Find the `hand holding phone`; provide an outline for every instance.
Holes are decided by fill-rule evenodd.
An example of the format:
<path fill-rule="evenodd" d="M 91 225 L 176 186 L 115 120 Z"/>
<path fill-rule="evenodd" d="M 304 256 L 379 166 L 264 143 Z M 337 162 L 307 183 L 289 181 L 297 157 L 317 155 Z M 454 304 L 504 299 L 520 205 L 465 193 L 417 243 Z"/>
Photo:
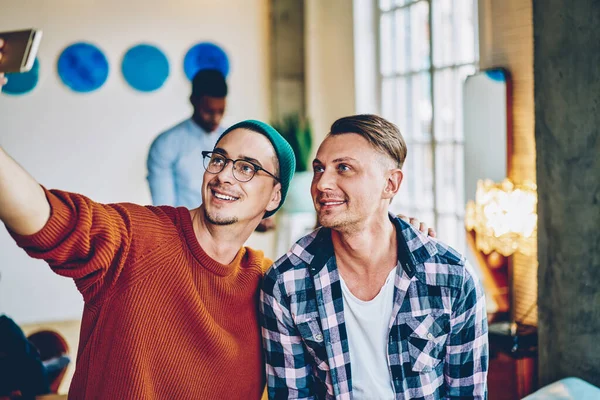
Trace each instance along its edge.
<path fill-rule="evenodd" d="M 0 39 L 3 43 L 1 50 L 2 57 L 0 59 L 0 73 L 11 73 L 26 72 L 30 70 L 33 66 L 42 35 L 42 31 L 33 29 L 7 32 L 0 32 Z"/>

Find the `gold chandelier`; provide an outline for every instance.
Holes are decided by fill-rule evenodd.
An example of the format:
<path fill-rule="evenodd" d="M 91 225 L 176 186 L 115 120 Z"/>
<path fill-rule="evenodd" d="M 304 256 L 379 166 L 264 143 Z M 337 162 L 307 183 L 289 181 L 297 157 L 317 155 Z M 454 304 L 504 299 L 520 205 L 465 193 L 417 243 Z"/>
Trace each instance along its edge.
<path fill-rule="evenodd" d="M 496 183 L 488 179 L 484 181 L 478 180 L 475 202 L 469 201 L 466 209 L 465 224 L 468 231 L 475 230 L 475 242 L 477 249 L 486 254 L 496 251 L 504 256 L 509 256 L 517 251 L 526 255 L 535 254 L 537 243 L 537 186 L 530 181 L 517 185 L 507 179 L 500 183 Z"/>

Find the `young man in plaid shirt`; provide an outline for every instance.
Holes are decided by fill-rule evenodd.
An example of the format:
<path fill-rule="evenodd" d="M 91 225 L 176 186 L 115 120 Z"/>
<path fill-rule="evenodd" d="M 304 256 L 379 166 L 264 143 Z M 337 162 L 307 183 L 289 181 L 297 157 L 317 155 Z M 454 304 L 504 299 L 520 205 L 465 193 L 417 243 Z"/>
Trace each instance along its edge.
<path fill-rule="evenodd" d="M 314 175 L 311 191 L 321 228 L 301 239 L 267 271 L 260 298 L 262 333 L 266 356 L 269 398 L 382 399 L 484 399 L 487 395 L 488 346 L 486 311 L 483 291 L 471 266 L 455 250 L 427 236 L 388 212 L 389 203 L 398 192 L 403 179 L 402 166 L 408 150 L 397 126 L 373 114 L 341 118 L 333 124 L 313 163 Z"/>

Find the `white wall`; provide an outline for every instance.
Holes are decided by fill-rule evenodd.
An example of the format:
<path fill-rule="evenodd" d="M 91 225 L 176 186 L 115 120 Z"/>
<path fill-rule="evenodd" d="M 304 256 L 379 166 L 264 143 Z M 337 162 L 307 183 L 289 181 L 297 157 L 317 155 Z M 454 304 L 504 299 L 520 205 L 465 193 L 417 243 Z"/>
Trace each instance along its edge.
<path fill-rule="evenodd" d="M 227 122 L 248 118 L 269 119 L 268 0 L 175 0 L 156 2 L 136 0 L 1 0 L 0 26 L 3 31 L 34 26 L 45 31 L 39 53 L 41 79 L 32 93 L 19 97 L 0 95 L 0 144 L 41 183 L 48 187 L 80 192 L 100 202 L 129 202 L 148 203 L 150 199 L 145 178 L 147 149 L 156 134 L 192 114 L 187 99 L 190 88 L 182 69 L 182 60 L 187 49 L 196 42 L 207 40 L 219 43 L 229 54 L 231 66 Z M 54 275 L 44 262 L 30 259 L 14 243 L 4 229 L 0 229 L 0 313 L 7 313 L 20 323 L 79 318 L 82 310 L 82 299 L 71 281 Z M 59 53 L 72 42 L 81 40 L 96 43 L 109 58 L 111 70 L 107 83 L 97 91 L 89 94 L 76 94 L 61 84 L 54 67 Z M 128 87 L 120 74 L 120 61 L 126 49 L 139 42 L 154 43 L 167 53 L 172 72 L 164 86 L 155 93 L 141 94 Z M 272 235 L 252 239 L 251 244 L 272 254 Z"/>
<path fill-rule="evenodd" d="M 332 123 L 338 118 L 354 114 L 356 109 L 355 94 L 354 35 L 353 0 L 305 0 L 306 10 L 305 30 L 306 40 L 306 67 L 307 113 L 312 122 L 315 135 L 315 153 L 323 138 L 327 134 Z"/>

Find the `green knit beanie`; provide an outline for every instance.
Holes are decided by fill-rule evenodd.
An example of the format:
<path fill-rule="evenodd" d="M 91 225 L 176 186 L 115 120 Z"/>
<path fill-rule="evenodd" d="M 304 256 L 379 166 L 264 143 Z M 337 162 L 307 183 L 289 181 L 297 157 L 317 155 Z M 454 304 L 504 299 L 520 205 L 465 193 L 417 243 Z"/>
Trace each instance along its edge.
<path fill-rule="evenodd" d="M 266 218 L 274 214 L 284 203 L 290 183 L 294 174 L 296 162 L 293 150 L 290 145 L 281 135 L 278 131 L 266 123 L 256 120 L 246 120 L 235 124 L 224 131 L 217 141 L 217 144 L 226 135 L 232 131 L 239 128 L 247 129 L 264 135 L 269 139 L 275 151 L 279 165 L 279 181 L 281 185 L 281 200 L 276 209 L 266 212 L 264 216 Z"/>

